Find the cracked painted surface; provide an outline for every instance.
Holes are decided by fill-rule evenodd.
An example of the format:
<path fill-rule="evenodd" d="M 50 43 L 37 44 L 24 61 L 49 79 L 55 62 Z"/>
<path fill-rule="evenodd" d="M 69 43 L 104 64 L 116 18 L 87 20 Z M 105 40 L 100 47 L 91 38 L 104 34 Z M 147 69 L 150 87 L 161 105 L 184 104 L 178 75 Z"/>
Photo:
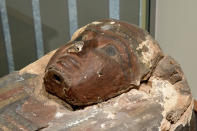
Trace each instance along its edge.
<path fill-rule="evenodd" d="M 86 106 L 108 100 L 109 99 L 140 85 L 140 82 L 146 79 L 145 77 L 150 75 L 154 67 L 162 55 L 162 53 L 158 45 L 147 32 L 134 25 L 121 21 L 108 19 L 104 19 L 99 21 L 91 23 L 84 27 L 76 37 L 65 45 L 59 48 L 50 60 L 46 68 L 44 79 L 44 83 L 46 91 L 55 95 L 71 105 L 74 109 L 82 106 Z"/>
<path fill-rule="evenodd" d="M 47 64 L 52 55 L 54 55 L 55 51 L 53 51 L 42 58 L 19 71 L 0 79 L 0 129 L 5 130 L 41 130 L 52 131 L 57 130 L 80 131 L 98 131 L 102 130 L 113 131 L 119 130 L 130 131 L 155 130 L 168 131 L 195 130 L 196 126 L 194 122 L 195 118 L 192 114 L 193 110 L 193 99 L 185 77 L 179 65 L 175 60 L 168 56 L 163 56 L 159 47 L 155 41 L 145 37 L 142 41 L 138 41 L 138 45 L 132 45 L 132 48 L 135 52 L 141 63 L 140 66 L 143 75 L 140 78 L 147 81 L 142 81 L 138 84 L 139 86 L 106 101 L 93 105 L 74 111 L 72 111 L 69 105 L 57 97 L 48 93 L 44 90 L 43 83 L 44 72 Z M 77 38 L 78 35 L 83 32 L 88 25 L 76 32 L 71 41 Z M 120 25 L 112 20 L 109 24 L 120 26 Z M 98 21 L 93 24 L 98 26 L 104 24 Z M 97 77 L 103 77 L 100 72 L 96 72 Z M 83 50 L 79 43 L 79 48 L 74 51 L 79 51 Z M 128 41 L 132 41 L 133 37 L 129 37 Z M 122 37 L 128 38 L 123 32 Z M 83 78 L 87 79 L 88 75 L 84 75 Z M 159 52 L 154 51 L 159 48 Z M 162 55 L 162 58 L 157 56 Z M 151 74 L 149 69 L 149 68 L 151 68 Z"/>

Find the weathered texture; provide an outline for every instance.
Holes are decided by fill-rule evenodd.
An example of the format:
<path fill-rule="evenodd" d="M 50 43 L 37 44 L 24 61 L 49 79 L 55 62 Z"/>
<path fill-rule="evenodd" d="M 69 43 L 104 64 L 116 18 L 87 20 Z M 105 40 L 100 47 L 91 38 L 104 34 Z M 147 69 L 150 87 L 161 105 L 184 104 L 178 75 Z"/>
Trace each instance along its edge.
<path fill-rule="evenodd" d="M 163 122 L 167 121 L 171 123 L 171 124 L 168 128 L 168 125 L 162 125 L 162 128 L 172 130 L 176 129 L 177 125 L 182 124 L 185 125 L 190 121 L 181 121 L 181 123 L 180 122 L 184 113 L 191 117 L 192 116 L 192 112 L 188 113 L 186 110 L 189 108 L 193 108 L 193 99 L 187 82 L 180 67 L 180 66 L 175 60 L 168 56 L 165 56 L 158 64 L 149 80 L 149 82 L 151 86 L 149 93 L 154 97 L 160 98 L 159 104 L 160 102 L 163 107 L 164 107 L 162 114 L 166 119 L 163 120 Z"/>
<path fill-rule="evenodd" d="M 84 106 L 104 101 L 109 99 L 140 85 L 140 82 L 147 79 L 150 75 L 153 69 L 162 56 L 161 50 L 158 45 L 147 32 L 134 25 L 129 24 L 121 21 L 108 19 L 104 19 L 87 25 L 81 29 L 77 36 L 73 37 L 71 41 L 60 48 L 56 52 L 49 62 L 46 68 L 46 73 L 44 78 L 44 82 L 46 90 L 51 93 L 54 94 L 73 106 Z"/>
<path fill-rule="evenodd" d="M 31 64 L 18 72 L 16 72 L 0 79 L 0 130 L 47 130 L 51 131 L 58 130 L 78 131 L 82 130 L 89 131 L 96 131 L 105 130 L 118 131 L 122 130 L 127 131 L 142 131 L 151 130 L 155 131 L 159 130 L 166 131 L 180 131 L 184 130 L 195 131 L 196 129 L 195 117 L 193 114 L 193 99 L 185 77 L 178 63 L 170 57 L 165 55 L 160 59 L 162 55 L 161 51 L 158 46 L 152 38 L 148 36 L 149 42 L 144 42 L 148 39 L 141 41 L 136 48 L 135 46 L 137 56 L 142 65 L 140 70 L 147 71 L 146 75 L 141 75 L 140 83 L 138 87 L 133 88 L 127 92 L 103 102 L 93 105 L 88 106 L 83 109 L 72 111 L 67 103 L 55 96 L 45 91 L 43 83 L 43 78 L 45 73 L 45 69 L 51 57 L 54 55 L 55 51 L 51 52 L 37 61 Z M 76 32 L 73 37 L 72 40 L 76 39 L 79 34 L 87 27 L 84 27 Z M 146 44 L 149 50 L 143 49 Z M 95 22 L 92 24 L 98 24 L 101 22 Z"/>

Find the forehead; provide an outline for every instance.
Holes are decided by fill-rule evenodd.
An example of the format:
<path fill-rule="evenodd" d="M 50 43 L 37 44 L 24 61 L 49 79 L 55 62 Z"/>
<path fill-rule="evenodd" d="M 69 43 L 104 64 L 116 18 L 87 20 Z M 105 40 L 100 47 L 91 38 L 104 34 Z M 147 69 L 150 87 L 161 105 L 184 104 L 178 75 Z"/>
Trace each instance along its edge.
<path fill-rule="evenodd" d="M 133 36 L 134 38 L 141 39 L 145 39 L 145 34 L 146 34 L 148 33 L 135 25 L 131 24 L 121 21 L 110 19 L 104 19 L 102 20 L 93 22 L 84 27 L 83 28 L 80 32 L 83 32 L 84 30 L 91 29 L 96 29 L 98 31 L 103 31 L 101 32 L 110 31 L 114 31 L 112 32 L 122 35 L 119 33 L 123 33 L 125 35 L 130 35 L 131 37 Z"/>
<path fill-rule="evenodd" d="M 104 19 L 102 20 L 93 22 L 81 28 L 77 31 L 74 34 L 71 41 L 74 40 L 79 40 L 83 38 L 87 40 L 92 39 L 96 37 L 100 37 L 103 35 L 108 35 L 108 38 L 116 38 L 117 41 L 117 38 L 121 38 L 127 40 L 128 43 L 135 48 L 137 47 L 139 43 L 143 42 L 146 38 L 145 37 L 147 34 L 147 32 L 134 25 L 124 22 L 116 20 L 110 19 Z"/>

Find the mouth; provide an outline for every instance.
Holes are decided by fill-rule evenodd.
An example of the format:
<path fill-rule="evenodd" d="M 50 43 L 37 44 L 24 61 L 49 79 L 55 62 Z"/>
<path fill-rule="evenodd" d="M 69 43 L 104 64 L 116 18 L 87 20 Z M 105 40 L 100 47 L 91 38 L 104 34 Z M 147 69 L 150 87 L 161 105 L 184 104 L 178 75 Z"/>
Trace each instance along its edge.
<path fill-rule="evenodd" d="M 70 86 L 70 82 L 69 79 L 63 74 L 65 73 L 61 73 L 58 69 L 54 68 L 49 68 L 46 72 L 45 76 L 44 77 L 44 81 L 46 89 L 46 91 L 51 92 L 49 93 L 55 94 L 60 97 L 64 96 L 66 91 L 69 91 L 70 87 L 69 84 Z"/>
<path fill-rule="evenodd" d="M 52 68 L 48 69 L 48 70 L 45 76 L 46 80 L 49 81 L 49 80 L 56 83 L 57 84 L 61 85 L 63 83 L 63 79 L 60 72 L 56 69 L 55 68 Z"/>

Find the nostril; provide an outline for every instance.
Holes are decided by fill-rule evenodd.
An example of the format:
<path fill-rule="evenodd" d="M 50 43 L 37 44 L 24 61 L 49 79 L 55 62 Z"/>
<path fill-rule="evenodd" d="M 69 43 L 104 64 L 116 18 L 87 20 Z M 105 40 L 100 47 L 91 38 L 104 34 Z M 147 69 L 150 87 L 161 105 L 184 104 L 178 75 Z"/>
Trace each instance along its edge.
<path fill-rule="evenodd" d="M 58 82 L 61 83 L 61 79 L 58 75 L 54 74 L 53 75 L 53 79 L 56 79 L 54 80 Z"/>

